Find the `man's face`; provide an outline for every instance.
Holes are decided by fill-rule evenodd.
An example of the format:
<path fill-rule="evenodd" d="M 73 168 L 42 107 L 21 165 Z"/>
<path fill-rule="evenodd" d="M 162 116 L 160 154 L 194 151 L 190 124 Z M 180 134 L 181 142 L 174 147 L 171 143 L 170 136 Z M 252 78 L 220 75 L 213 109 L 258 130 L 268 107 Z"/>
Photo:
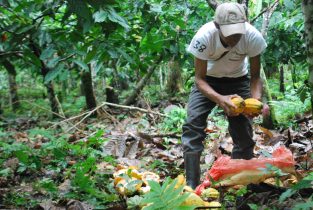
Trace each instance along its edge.
<path fill-rule="evenodd" d="M 239 42 L 242 36 L 242 34 L 234 34 L 227 37 L 225 37 L 221 34 L 223 33 L 220 33 L 224 42 L 228 45 L 228 46 L 233 47 Z"/>

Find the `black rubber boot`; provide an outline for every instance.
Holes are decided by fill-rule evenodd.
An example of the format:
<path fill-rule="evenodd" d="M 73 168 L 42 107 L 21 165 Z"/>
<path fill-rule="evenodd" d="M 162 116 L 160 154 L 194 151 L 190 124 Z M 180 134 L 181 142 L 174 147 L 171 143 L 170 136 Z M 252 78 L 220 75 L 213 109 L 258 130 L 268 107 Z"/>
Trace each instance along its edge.
<path fill-rule="evenodd" d="M 186 178 L 187 185 L 194 189 L 200 184 L 200 153 L 198 152 L 188 152 L 184 153 L 184 164 L 185 168 Z"/>

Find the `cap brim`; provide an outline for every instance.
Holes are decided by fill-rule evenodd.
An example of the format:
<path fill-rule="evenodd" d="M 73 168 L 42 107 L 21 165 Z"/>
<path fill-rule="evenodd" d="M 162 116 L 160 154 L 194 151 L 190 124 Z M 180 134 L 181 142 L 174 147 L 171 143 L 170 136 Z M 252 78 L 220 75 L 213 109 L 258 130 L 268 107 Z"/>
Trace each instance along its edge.
<path fill-rule="evenodd" d="M 237 24 L 221 25 L 220 26 L 221 31 L 223 35 L 223 36 L 227 37 L 234 34 L 245 34 L 246 32 L 245 23 L 235 23 Z"/>

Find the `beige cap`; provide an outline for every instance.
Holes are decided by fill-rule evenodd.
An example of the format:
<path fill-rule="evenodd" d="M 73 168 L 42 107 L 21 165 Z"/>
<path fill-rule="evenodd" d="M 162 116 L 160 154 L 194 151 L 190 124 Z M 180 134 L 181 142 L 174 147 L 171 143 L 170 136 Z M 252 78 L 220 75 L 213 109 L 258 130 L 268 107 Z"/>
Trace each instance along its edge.
<path fill-rule="evenodd" d="M 222 34 L 226 37 L 235 34 L 245 34 L 246 30 L 245 26 L 246 18 L 244 7 L 240 4 L 236 3 L 224 3 L 219 5 L 216 9 L 215 16 L 214 18 L 215 22 L 219 24 Z"/>

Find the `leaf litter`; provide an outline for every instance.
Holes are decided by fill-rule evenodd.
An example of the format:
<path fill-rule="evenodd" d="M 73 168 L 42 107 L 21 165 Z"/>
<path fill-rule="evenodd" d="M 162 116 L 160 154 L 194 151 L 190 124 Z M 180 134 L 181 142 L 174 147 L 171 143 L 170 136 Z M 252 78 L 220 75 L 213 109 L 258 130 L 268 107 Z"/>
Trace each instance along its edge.
<path fill-rule="evenodd" d="M 155 172 L 163 180 L 167 177 L 175 177 L 183 172 L 183 150 L 179 138 L 180 134 L 166 133 L 160 136 L 161 132 L 154 120 L 148 121 L 144 114 L 138 112 L 130 114 L 123 114 L 123 119 L 113 123 L 111 119 L 118 119 L 119 115 L 100 121 L 92 119 L 81 123 L 79 130 L 66 134 L 58 133 L 55 138 L 66 136 L 66 144 L 83 148 L 87 144 L 97 148 L 100 153 L 100 157 L 112 157 L 112 161 L 104 161 L 98 160 L 93 174 L 103 174 L 110 177 L 116 171 L 116 166 L 121 165 L 126 167 L 133 166 Z M 23 195 L 28 195 L 29 198 L 37 201 L 37 208 L 42 209 L 91 209 L 95 207 L 78 198 L 69 199 L 65 196 L 73 191 L 72 181 L 73 175 L 79 168 L 73 166 L 84 160 L 78 155 L 72 154 L 68 149 L 64 155 L 54 144 L 53 154 L 33 154 L 22 149 L 15 149 L 22 154 L 17 157 L 14 151 L 10 155 L 6 155 L 7 159 L 3 159 L 3 165 L 1 169 L 0 186 L 0 208 L 15 207 L 7 201 L 18 194 Z M 259 186 L 249 186 L 252 193 L 248 193 L 243 197 L 244 201 L 224 201 L 230 206 L 235 204 L 229 204 L 235 202 L 240 208 L 245 206 L 249 203 L 257 203 L 261 206 L 282 206 L 277 202 L 279 195 L 295 183 L 297 179 L 301 179 L 313 170 L 312 149 L 313 127 L 311 119 L 307 121 L 299 124 L 296 132 L 290 128 L 282 130 L 269 130 L 258 125 L 254 126 L 254 138 L 256 142 L 255 152 L 256 156 L 269 156 L 279 145 L 284 145 L 291 150 L 296 161 L 297 177 L 286 176 L 281 179 L 281 187 L 277 187 L 277 180 L 271 178 L 265 182 L 263 188 Z M 31 137 L 27 131 L 35 127 L 39 121 L 22 119 L 15 122 L 10 121 L 7 125 L 6 147 L 12 149 L 8 145 L 17 144 L 25 145 L 37 153 L 51 151 L 46 149 L 50 143 L 50 139 L 40 134 Z M 201 166 L 202 178 L 217 158 L 224 154 L 229 155 L 232 149 L 231 136 L 210 122 L 205 132 L 209 135 L 205 142 L 205 148 L 201 160 Z M 45 179 L 53 180 L 57 188 L 56 195 L 47 187 L 46 195 L 42 190 L 32 188 Z M 287 207 L 306 198 L 299 196 L 293 198 L 284 204 Z M 96 138 L 95 142 L 90 141 L 96 134 L 99 129 L 104 131 Z M 33 161 L 37 161 L 37 155 L 41 162 L 42 166 L 35 166 Z M 7 152 L 2 144 L 0 154 Z M 122 204 L 113 200 L 111 202 L 117 206 Z M 58 155 L 62 156 L 63 160 L 55 159 Z M 101 143 L 97 145 L 99 138 Z M 23 172 L 23 166 L 27 168 Z M 46 165 L 53 168 L 45 168 Z M 35 155 L 35 160 L 31 159 Z M 69 161 L 74 161 L 70 165 Z"/>

